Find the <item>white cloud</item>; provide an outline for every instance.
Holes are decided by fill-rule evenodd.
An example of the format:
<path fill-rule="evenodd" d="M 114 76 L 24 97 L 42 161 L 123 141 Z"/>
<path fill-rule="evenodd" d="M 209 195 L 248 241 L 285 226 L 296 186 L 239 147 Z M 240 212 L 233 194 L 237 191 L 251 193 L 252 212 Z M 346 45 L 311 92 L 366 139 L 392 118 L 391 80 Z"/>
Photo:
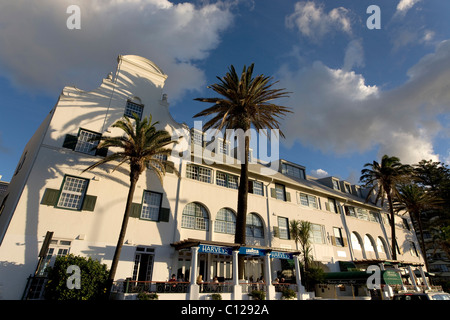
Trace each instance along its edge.
<path fill-rule="evenodd" d="M 417 3 L 421 0 L 400 0 L 397 6 L 397 9 L 396 14 L 400 14 L 404 15 L 409 10 Z"/>
<path fill-rule="evenodd" d="M 363 67 L 364 65 L 364 54 L 363 47 L 361 41 L 362 40 L 355 40 L 357 39 L 350 41 L 346 49 L 344 60 L 343 70 L 350 70 L 354 68 L 352 67 Z"/>
<path fill-rule="evenodd" d="M 284 65 L 277 74 L 281 86 L 292 93 L 288 102 L 294 110 L 294 114 L 285 120 L 284 129 L 287 145 L 291 146 L 297 141 L 303 144 L 312 146 L 324 152 L 340 155 L 364 152 L 378 148 L 379 157 L 385 154 L 398 156 L 404 163 L 411 163 L 426 159 L 438 161 L 439 157 L 433 149 L 433 138 L 444 129 L 436 118 L 440 115 L 450 112 L 450 91 L 447 86 L 450 81 L 450 40 L 438 45 L 434 53 L 425 56 L 408 71 L 409 81 L 392 90 L 384 91 L 378 87 L 366 84 L 363 75 L 347 70 L 330 68 L 319 61 L 299 70 L 293 70 Z"/>
<path fill-rule="evenodd" d="M 0 18 L 2 29 L 0 36 L 0 71 L 17 85 L 35 89 L 48 91 L 61 90 L 63 85 L 74 84 L 83 89 L 90 90 L 100 83 L 99 74 L 114 71 L 116 58 L 120 54 L 134 54 L 143 56 L 155 62 L 168 76 L 166 89 L 172 101 L 181 97 L 186 90 L 195 90 L 204 86 L 205 73 L 196 66 L 195 62 L 206 58 L 211 50 L 215 49 L 220 41 L 220 33 L 230 25 L 233 17 L 228 7 L 221 2 L 196 6 L 190 3 L 174 4 L 167 0 L 117 0 L 113 1 L 93 0 L 67 0 L 63 1 L 43 0 L 38 2 L 30 0 L 0 1 Z M 81 10 L 81 30 L 69 30 L 66 26 L 66 21 L 70 15 L 66 13 L 67 6 L 77 4 Z"/>
<path fill-rule="evenodd" d="M 329 175 L 330 174 L 326 171 L 322 169 L 318 169 L 316 170 L 311 170 L 311 174 L 312 176 L 320 179 L 321 178 L 328 177 Z"/>
<path fill-rule="evenodd" d="M 295 3 L 294 12 L 286 18 L 286 25 L 290 28 L 296 27 L 303 35 L 313 40 L 318 41 L 326 35 L 331 33 L 337 30 L 346 33 L 351 34 L 351 23 L 348 9 L 341 7 L 335 8 L 327 13 L 324 10 L 323 6 L 319 6 L 312 1 L 302 2 L 304 1 Z"/>

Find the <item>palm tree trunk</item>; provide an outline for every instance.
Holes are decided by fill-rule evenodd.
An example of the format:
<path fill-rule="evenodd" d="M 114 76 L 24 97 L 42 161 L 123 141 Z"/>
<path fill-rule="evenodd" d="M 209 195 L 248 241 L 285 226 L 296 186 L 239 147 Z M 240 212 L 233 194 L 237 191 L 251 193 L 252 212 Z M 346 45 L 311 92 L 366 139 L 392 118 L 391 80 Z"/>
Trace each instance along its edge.
<path fill-rule="evenodd" d="M 245 136 L 245 145 L 244 160 L 241 166 L 240 182 L 239 183 L 238 194 L 237 217 L 236 222 L 235 243 L 240 244 L 246 244 L 246 220 L 247 210 L 248 188 L 248 166 L 249 146 L 249 142 L 250 137 Z M 238 269 L 239 279 L 244 279 L 244 262 L 245 256 L 241 255 L 238 258 Z"/>
<path fill-rule="evenodd" d="M 121 252 L 125 238 L 129 218 L 131 211 L 132 201 L 139 175 L 134 172 L 130 172 L 130 186 L 127 198 L 126 206 L 119 236 L 114 255 L 108 279 L 107 288 L 107 296 L 108 298 L 111 291 L 117 268 L 120 257 Z"/>
<path fill-rule="evenodd" d="M 396 240 L 395 223 L 395 218 L 393 208 L 392 199 L 390 190 L 388 191 L 387 192 L 386 190 L 388 199 L 391 217 L 390 216 L 391 226 L 391 234 L 392 252 L 392 260 L 397 260 Z"/>
<path fill-rule="evenodd" d="M 422 223 L 420 217 L 420 212 L 415 213 L 415 214 L 418 226 L 419 226 L 420 238 L 420 243 L 421 249 L 423 256 L 425 264 L 426 269 L 429 273 L 428 260 L 426 254 L 425 244 L 423 232 L 423 228 Z"/>

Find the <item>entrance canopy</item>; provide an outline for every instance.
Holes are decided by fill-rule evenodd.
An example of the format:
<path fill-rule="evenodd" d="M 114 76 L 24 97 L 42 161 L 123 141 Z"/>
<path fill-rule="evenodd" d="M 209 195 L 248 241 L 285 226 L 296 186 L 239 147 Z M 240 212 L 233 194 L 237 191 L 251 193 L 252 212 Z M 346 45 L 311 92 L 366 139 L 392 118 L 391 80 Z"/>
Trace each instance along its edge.
<path fill-rule="evenodd" d="M 257 246 L 250 246 L 231 243 L 212 241 L 202 240 L 190 238 L 170 244 L 177 250 L 185 249 L 193 247 L 199 247 L 199 253 L 209 253 L 225 255 L 232 255 L 232 251 L 238 251 L 240 255 L 243 255 L 257 257 L 261 257 L 266 256 L 269 252 L 271 258 L 284 259 L 293 259 L 293 255 L 299 255 L 300 251 L 294 251 L 281 248 L 276 248 Z"/>

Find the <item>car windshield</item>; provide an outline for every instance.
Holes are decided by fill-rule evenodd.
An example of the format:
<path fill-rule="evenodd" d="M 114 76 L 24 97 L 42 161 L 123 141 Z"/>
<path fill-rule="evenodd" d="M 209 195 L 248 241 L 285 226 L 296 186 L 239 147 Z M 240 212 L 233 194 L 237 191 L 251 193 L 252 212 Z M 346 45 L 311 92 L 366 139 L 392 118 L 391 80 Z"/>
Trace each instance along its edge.
<path fill-rule="evenodd" d="M 450 300 L 450 294 L 444 293 L 442 294 L 435 294 L 431 296 L 432 300 Z"/>

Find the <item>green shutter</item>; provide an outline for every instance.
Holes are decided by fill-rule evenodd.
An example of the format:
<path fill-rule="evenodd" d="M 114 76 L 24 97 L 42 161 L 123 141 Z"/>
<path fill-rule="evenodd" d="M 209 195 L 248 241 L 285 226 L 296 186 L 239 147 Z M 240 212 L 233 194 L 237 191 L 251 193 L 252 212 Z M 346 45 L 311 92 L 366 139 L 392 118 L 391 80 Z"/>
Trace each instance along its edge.
<path fill-rule="evenodd" d="M 271 188 L 270 190 L 271 194 L 272 199 L 273 198 L 277 198 L 276 189 L 275 188 Z"/>
<path fill-rule="evenodd" d="M 131 210 L 130 217 L 135 218 L 140 218 L 141 214 L 142 206 L 140 203 L 132 203 L 131 208 Z"/>
<path fill-rule="evenodd" d="M 42 204 L 50 206 L 54 206 L 58 203 L 57 202 L 59 196 L 60 190 L 47 188 L 44 193 L 41 203 Z"/>
<path fill-rule="evenodd" d="M 330 211 L 330 207 L 328 202 L 325 202 L 325 206 L 327 211 Z"/>
<path fill-rule="evenodd" d="M 95 206 L 97 198 L 96 196 L 88 195 L 86 195 L 83 202 L 82 209 L 82 210 L 87 211 L 94 211 Z"/>
<path fill-rule="evenodd" d="M 274 226 L 273 229 L 273 236 L 279 238 L 280 236 L 279 228 L 278 226 Z"/>
<path fill-rule="evenodd" d="M 291 196 L 289 192 L 287 192 L 285 193 L 286 201 L 291 202 Z"/>
<path fill-rule="evenodd" d="M 78 140 L 78 136 L 74 135 L 67 134 L 63 143 L 63 147 L 66 148 L 74 150 Z"/>
<path fill-rule="evenodd" d="M 165 208 L 161 207 L 160 210 L 159 217 L 159 221 L 162 222 L 169 222 L 170 212 L 170 208 Z"/>

